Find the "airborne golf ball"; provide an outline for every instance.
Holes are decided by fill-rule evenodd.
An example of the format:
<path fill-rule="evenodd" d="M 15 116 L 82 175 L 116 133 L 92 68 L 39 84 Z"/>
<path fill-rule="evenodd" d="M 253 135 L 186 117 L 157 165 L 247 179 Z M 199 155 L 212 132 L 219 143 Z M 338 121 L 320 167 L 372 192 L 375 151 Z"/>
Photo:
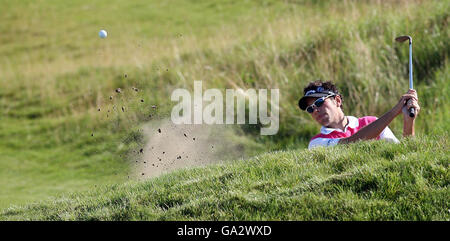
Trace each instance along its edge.
<path fill-rule="evenodd" d="M 100 30 L 99 33 L 100 38 L 106 38 L 107 36 L 107 32 L 104 30 Z"/>

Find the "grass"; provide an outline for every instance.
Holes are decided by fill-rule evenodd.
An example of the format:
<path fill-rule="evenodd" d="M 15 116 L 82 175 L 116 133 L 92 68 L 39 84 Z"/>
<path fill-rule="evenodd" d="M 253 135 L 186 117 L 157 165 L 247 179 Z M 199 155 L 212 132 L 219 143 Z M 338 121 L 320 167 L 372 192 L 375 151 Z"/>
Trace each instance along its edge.
<path fill-rule="evenodd" d="M 364 142 L 325 149 L 280 151 L 263 154 L 247 160 L 241 160 L 219 165 L 181 170 L 143 182 L 132 181 L 118 185 L 106 186 L 84 193 L 66 195 L 43 202 L 5 209 L 0 215 L 1 220 L 446 220 L 450 220 L 449 183 L 449 151 L 448 139 L 438 136 L 402 140 L 400 144 L 393 144 L 382 142 Z"/>
<path fill-rule="evenodd" d="M 402 93 L 406 92 L 408 47 L 393 41 L 396 35 L 409 34 L 414 37 L 414 78 L 422 108 L 416 126 L 416 132 L 422 135 L 440 135 L 445 140 L 448 136 L 450 112 L 446 105 L 449 101 L 448 26 L 450 4 L 446 1 L 346 1 L 342 4 L 331 1 L 235 1 L 97 1 L 93 3 L 83 0 L 68 3 L 57 1 L 27 1 L 13 2 L 0 0 L 0 33 L 0 145 L 0 208 L 42 200 L 51 196 L 94 189 L 99 186 L 124 183 L 132 171 L 133 152 L 144 144 L 145 139 L 139 127 L 150 120 L 168 118 L 173 103 L 168 100 L 173 89 L 180 88 L 193 89 L 193 80 L 204 80 L 204 88 L 280 88 L 280 131 L 276 136 L 261 137 L 257 126 L 240 126 L 237 136 L 249 153 L 263 150 L 289 152 L 306 147 L 310 137 L 317 133 L 319 128 L 307 114 L 299 112 L 296 104 L 304 86 L 310 81 L 320 78 L 335 80 L 344 96 L 344 110 L 347 115 L 381 115 L 395 104 Z M 397 137 L 401 136 L 402 124 L 399 117 L 390 125 Z M 100 29 L 108 30 L 108 38 L 101 40 L 97 34 Z M 120 96 L 113 91 L 121 87 L 124 91 Z M 152 109 L 151 105 L 158 105 L 157 111 Z M 139 88 L 139 92 L 132 91 L 131 87 Z M 121 106 L 127 107 L 125 112 L 120 111 Z"/>
<path fill-rule="evenodd" d="M 254 16 L 259 14 L 266 8 L 259 8 L 255 1 L 247 3 L 248 10 L 234 0 L 217 5 L 223 12 L 221 19 L 217 14 L 216 4 L 203 1 L 192 4 L 187 1 L 176 3 L 179 14 L 168 15 L 176 2 L 141 1 L 130 3 L 119 1 L 113 4 L 109 1 L 101 1 L 91 4 L 87 1 L 78 1 L 66 4 L 55 1 L 23 1 L 19 3 L 2 2 L 1 16 L 3 23 L 0 38 L 0 72 L 2 76 L 0 95 L 2 139 L 0 143 L 1 191 L 0 207 L 40 200 L 44 197 L 64 192 L 89 189 L 99 184 L 124 182 L 131 171 L 129 154 L 142 143 L 142 138 L 135 138 L 139 124 L 148 121 L 149 107 L 158 103 L 159 110 L 151 113 L 158 118 L 163 118 L 169 109 L 167 105 L 169 89 L 160 89 L 168 83 L 162 66 L 163 59 L 173 55 L 174 47 L 180 43 L 190 46 L 199 38 L 218 33 L 217 27 L 224 27 L 255 9 Z M 109 37 L 104 41 L 99 41 L 97 30 L 103 27 L 109 31 Z M 112 105 L 127 107 L 127 113 L 116 113 Z M 143 89 L 139 94 L 129 90 L 132 85 Z M 121 97 L 112 91 L 119 87 L 125 90 Z M 108 119 L 104 113 L 108 108 L 111 112 Z M 178 80 L 169 80 L 171 87 Z M 146 104 L 136 105 L 143 98 Z M 114 101 L 109 101 L 109 95 L 114 96 Z M 55 22 L 64 23 L 55 27 Z M 156 88 L 158 95 L 152 94 Z M 105 111 L 97 112 L 98 107 Z M 210 21 L 201 21 L 207 17 Z"/>

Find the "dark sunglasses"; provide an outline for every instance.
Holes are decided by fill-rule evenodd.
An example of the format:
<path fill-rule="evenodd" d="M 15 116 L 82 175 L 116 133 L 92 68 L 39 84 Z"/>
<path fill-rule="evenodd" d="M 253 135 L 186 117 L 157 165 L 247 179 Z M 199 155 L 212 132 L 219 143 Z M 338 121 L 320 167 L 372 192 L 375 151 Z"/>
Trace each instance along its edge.
<path fill-rule="evenodd" d="M 331 95 L 323 97 L 322 97 L 318 99 L 312 104 L 306 108 L 306 111 L 309 113 L 313 113 L 315 108 L 317 108 L 321 107 L 327 98 L 334 96 L 335 95 Z"/>

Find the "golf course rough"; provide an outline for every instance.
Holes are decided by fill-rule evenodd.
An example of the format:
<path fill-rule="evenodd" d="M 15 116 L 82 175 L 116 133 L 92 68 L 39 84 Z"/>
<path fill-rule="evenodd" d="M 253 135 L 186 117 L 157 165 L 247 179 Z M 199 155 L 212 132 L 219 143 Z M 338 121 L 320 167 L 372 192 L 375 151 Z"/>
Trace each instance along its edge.
<path fill-rule="evenodd" d="M 275 0 L 253 1 L 226 0 L 168 1 L 145 0 L 129 1 L 81 1 L 71 3 L 59 1 L 5 1 L 0 9 L 0 184 L 1 219 L 257 219 L 418 219 L 448 220 L 448 202 L 440 197 L 448 195 L 448 136 L 450 128 L 449 35 L 450 1 L 279 1 Z M 154 123 L 168 119 L 174 103 L 170 101 L 170 94 L 177 88 L 191 89 L 195 80 L 202 80 L 205 88 L 280 89 L 280 127 L 276 136 L 260 136 L 260 125 L 233 125 L 233 130 L 214 135 L 214 144 L 207 146 L 202 134 L 179 129 L 176 135 L 185 148 L 195 144 L 202 152 L 203 161 L 190 154 L 153 150 L 161 160 L 186 161 L 202 167 L 189 172 L 175 171 L 168 165 L 149 170 L 153 163 L 150 141 L 155 134 L 162 138 L 172 133 Z M 311 137 L 319 132 L 319 127 L 308 114 L 300 111 L 297 103 L 307 82 L 318 79 L 334 80 L 344 97 L 344 113 L 354 116 L 380 116 L 392 107 L 408 88 L 408 48 L 393 39 L 401 35 L 411 35 L 414 40 L 414 87 L 418 93 L 421 111 L 416 121 L 417 140 L 391 146 L 370 142 L 314 152 L 305 150 Z M 395 119 L 389 126 L 397 138 L 402 137 L 402 117 Z M 108 37 L 102 40 L 97 33 L 102 29 L 108 30 Z M 301 167 L 310 168 L 304 176 Z M 283 176 L 286 166 L 292 170 Z M 205 182 L 216 184 L 210 189 Z M 205 163 L 219 166 L 203 167 Z M 204 193 L 195 186 L 206 188 Z M 273 182 L 264 178 L 278 178 Z M 107 14 L 98 15 L 98 9 Z"/>

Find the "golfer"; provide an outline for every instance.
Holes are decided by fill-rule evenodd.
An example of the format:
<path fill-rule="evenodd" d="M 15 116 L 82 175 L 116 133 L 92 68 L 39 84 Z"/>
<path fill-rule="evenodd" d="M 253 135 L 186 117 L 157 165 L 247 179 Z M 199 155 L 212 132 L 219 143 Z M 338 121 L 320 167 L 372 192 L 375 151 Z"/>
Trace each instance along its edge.
<path fill-rule="evenodd" d="M 403 113 L 403 136 L 414 136 L 414 123 L 420 110 L 417 94 L 415 90 L 411 89 L 401 97 L 400 101 L 389 111 L 379 118 L 372 116 L 366 116 L 359 118 L 351 116 L 346 116 L 343 111 L 343 98 L 334 84 L 329 81 L 327 82 L 317 81 L 310 83 L 304 90 L 304 95 L 298 102 L 300 109 L 308 112 L 314 120 L 322 126 L 319 134 L 313 137 L 310 142 L 308 147 L 309 149 L 320 146 L 333 146 L 339 144 L 344 144 L 362 140 L 381 139 L 397 143 L 399 142 L 388 126 L 395 117 Z M 408 111 L 411 107 L 416 108 L 416 113 L 414 117 L 410 117 Z"/>

